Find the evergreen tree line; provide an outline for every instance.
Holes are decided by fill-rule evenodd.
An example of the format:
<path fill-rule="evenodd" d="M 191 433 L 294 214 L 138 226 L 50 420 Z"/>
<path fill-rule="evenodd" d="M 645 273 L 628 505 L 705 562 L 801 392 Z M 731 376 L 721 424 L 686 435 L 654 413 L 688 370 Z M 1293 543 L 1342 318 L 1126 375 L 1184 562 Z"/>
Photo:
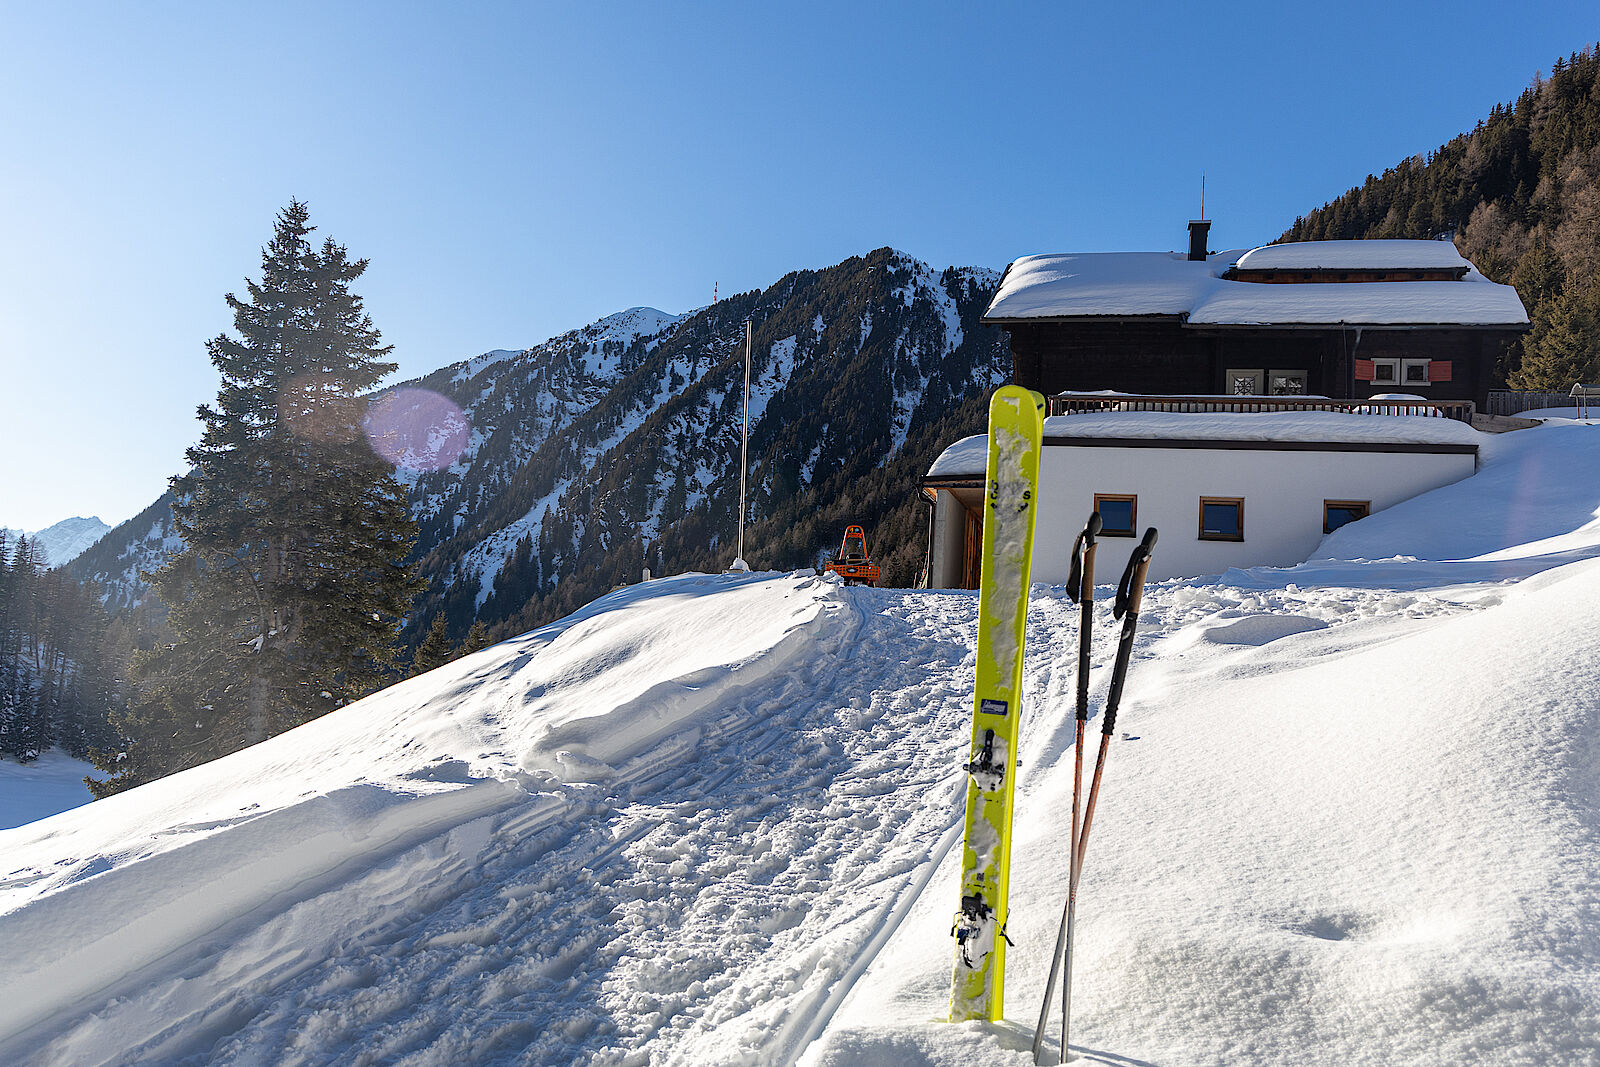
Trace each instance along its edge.
<path fill-rule="evenodd" d="M 125 666 L 131 646 L 129 620 L 111 624 L 96 594 L 61 571 L 48 569 L 26 536 L 8 545 L 5 533 L 0 530 L 0 755 L 28 763 L 55 745 L 78 758 L 87 758 L 92 750 L 112 746 L 116 736 L 106 717 L 123 701 Z"/>
<path fill-rule="evenodd" d="M 1538 77 L 1513 103 L 1498 106 L 1469 133 L 1454 138 L 1427 157 L 1414 156 L 1297 220 L 1281 239 L 1428 238 L 1452 232 L 1458 248 L 1491 279 L 1515 285 L 1529 312 L 1531 327 L 1499 368 L 1511 388 L 1566 391 L 1575 381 L 1600 381 L 1600 46 L 1592 46 L 1555 62 L 1549 78 Z"/>

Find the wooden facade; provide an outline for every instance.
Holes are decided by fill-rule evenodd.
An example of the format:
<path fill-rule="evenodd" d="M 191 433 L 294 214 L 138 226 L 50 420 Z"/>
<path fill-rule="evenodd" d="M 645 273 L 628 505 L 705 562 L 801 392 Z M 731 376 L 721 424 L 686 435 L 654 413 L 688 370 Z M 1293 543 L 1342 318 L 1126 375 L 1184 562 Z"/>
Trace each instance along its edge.
<path fill-rule="evenodd" d="M 1088 318 L 998 322 L 1010 334 L 1014 383 L 1051 395 L 1065 391 L 1111 390 L 1147 394 L 1220 394 L 1236 392 L 1229 381 L 1229 370 L 1291 371 L 1303 374 L 1303 392 L 1337 398 L 1362 398 L 1384 392 L 1412 393 L 1432 399 L 1471 400 L 1484 409 L 1500 357 L 1525 327 L 1358 327 L 1190 326 L 1179 316 L 1142 316 L 1118 319 Z M 1432 371 L 1427 382 L 1361 380 L 1384 360 L 1427 360 Z"/>

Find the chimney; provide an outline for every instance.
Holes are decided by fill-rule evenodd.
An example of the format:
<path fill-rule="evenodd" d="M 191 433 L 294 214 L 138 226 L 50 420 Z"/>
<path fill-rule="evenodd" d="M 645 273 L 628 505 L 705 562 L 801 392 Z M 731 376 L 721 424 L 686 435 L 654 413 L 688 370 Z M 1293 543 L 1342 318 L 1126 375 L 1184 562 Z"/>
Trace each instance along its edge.
<path fill-rule="evenodd" d="M 1207 241 L 1211 220 L 1190 220 L 1188 224 L 1190 238 L 1188 260 L 1193 261 L 1204 261 L 1207 257 Z"/>

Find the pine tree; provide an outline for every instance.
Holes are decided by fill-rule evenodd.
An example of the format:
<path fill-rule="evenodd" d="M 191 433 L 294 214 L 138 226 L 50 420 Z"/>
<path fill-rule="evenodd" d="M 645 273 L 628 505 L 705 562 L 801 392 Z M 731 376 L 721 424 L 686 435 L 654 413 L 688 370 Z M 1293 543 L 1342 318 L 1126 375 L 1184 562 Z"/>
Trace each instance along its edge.
<path fill-rule="evenodd" d="M 451 661 L 455 656 L 455 651 L 448 638 L 448 623 L 445 615 L 442 611 L 434 619 L 426 635 L 414 653 L 413 662 L 413 674 L 421 674 L 435 669 Z"/>
<path fill-rule="evenodd" d="M 405 562 L 416 540 L 402 488 L 367 442 L 363 429 L 368 393 L 396 367 L 351 285 L 368 266 L 329 239 L 314 248 L 306 205 L 294 200 L 278 216 L 258 282 L 248 282 L 246 299 L 227 294 L 237 336 L 220 335 L 207 348 L 223 382 L 215 404 L 200 407 L 203 438 L 187 452 L 191 472 L 172 480 L 174 521 L 186 547 L 151 578 L 153 589 L 169 608 L 174 642 L 140 659 L 141 704 L 119 725 L 133 743 L 112 767 L 114 788 L 127 787 L 263 740 L 360 697 L 397 669 L 397 629 L 420 586 Z"/>
<path fill-rule="evenodd" d="M 464 640 L 459 654 L 463 655 L 482 650 L 489 647 L 494 643 L 484 622 L 480 619 L 475 621 L 469 629 Z"/>
<path fill-rule="evenodd" d="M 0 738 L 7 736 L 15 710 L 12 696 L 18 664 L 11 650 L 11 637 L 13 622 L 14 583 L 9 539 L 6 531 L 0 528 Z M 0 756 L 6 751 L 4 743 L 0 740 Z"/>
<path fill-rule="evenodd" d="M 1574 383 L 1594 381 L 1600 372 L 1600 286 L 1570 277 L 1524 341 L 1524 356 L 1520 368 L 1509 377 L 1512 388 L 1566 392 Z"/>

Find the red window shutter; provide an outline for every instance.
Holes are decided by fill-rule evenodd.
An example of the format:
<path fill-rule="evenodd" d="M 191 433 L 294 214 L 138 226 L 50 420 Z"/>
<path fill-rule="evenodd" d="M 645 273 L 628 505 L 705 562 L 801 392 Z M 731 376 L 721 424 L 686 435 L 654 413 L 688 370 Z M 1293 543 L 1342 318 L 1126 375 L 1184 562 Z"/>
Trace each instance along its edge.
<path fill-rule="evenodd" d="M 1451 361 L 1429 361 L 1429 379 L 1431 383 L 1448 382 L 1453 380 Z"/>
<path fill-rule="evenodd" d="M 1375 368 L 1373 360 L 1358 359 L 1354 361 L 1355 368 L 1354 377 L 1356 381 L 1372 382 L 1375 377 Z"/>

